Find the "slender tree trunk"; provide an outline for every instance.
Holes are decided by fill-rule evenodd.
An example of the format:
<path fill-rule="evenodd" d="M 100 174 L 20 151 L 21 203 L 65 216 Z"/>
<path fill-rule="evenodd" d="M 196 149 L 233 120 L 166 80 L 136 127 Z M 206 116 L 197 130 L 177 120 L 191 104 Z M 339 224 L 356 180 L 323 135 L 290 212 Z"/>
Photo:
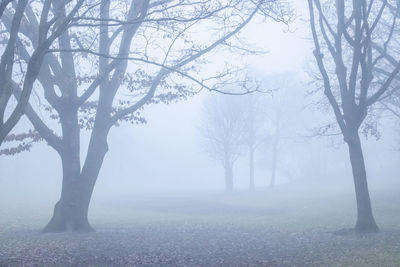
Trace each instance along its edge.
<path fill-rule="evenodd" d="M 356 198 L 357 204 L 357 221 L 355 226 L 355 230 L 361 232 L 375 232 L 379 230 L 374 218 L 372 211 L 367 179 L 365 164 L 361 143 L 358 132 L 356 132 L 351 134 L 347 141 L 349 149 L 350 158 L 352 169 L 353 176 L 355 187 Z"/>
<path fill-rule="evenodd" d="M 224 169 L 225 175 L 225 190 L 227 193 L 232 192 L 233 192 L 233 168 L 232 164 L 228 163 L 225 163 Z"/>
<path fill-rule="evenodd" d="M 279 125 L 277 125 L 274 136 L 272 151 L 272 159 L 271 172 L 271 176 L 270 181 L 269 188 L 272 189 L 275 187 L 276 179 L 277 164 L 278 154 L 279 136 L 280 135 L 279 130 Z"/>
<path fill-rule="evenodd" d="M 93 130 L 87 156 L 85 160 L 85 163 L 82 169 L 82 177 L 85 177 L 87 184 L 87 190 L 85 193 L 83 202 L 86 212 L 88 212 L 90 202 L 93 192 L 96 183 L 105 157 L 108 151 L 107 137 L 109 128 L 102 127 L 103 124 L 100 124 L 101 131 L 97 131 L 98 128 Z"/>
<path fill-rule="evenodd" d="M 249 159 L 249 190 L 251 191 L 255 191 L 254 170 L 254 162 L 255 140 L 255 125 L 254 121 L 255 117 L 255 113 L 254 109 L 255 107 L 255 103 L 254 98 L 250 97 L 248 106 L 249 110 L 249 115 L 247 120 L 248 122 L 248 137 Z"/>
<path fill-rule="evenodd" d="M 249 190 L 251 191 L 255 191 L 254 171 L 254 148 L 251 146 L 249 149 L 249 167 L 250 181 Z"/>

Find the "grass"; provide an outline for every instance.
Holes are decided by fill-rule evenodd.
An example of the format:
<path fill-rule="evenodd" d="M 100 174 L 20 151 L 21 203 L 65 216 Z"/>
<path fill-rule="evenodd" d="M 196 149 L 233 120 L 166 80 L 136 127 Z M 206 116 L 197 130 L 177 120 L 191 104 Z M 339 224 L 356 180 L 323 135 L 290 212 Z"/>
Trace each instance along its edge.
<path fill-rule="evenodd" d="M 160 222 L 169 223 L 189 222 L 193 223 L 202 222 L 212 224 L 231 224 L 240 227 L 248 227 L 263 228 L 270 227 L 285 231 L 332 231 L 353 226 L 355 222 L 356 211 L 355 198 L 351 192 L 345 193 L 332 192 L 316 195 L 306 191 L 283 187 L 273 191 L 261 191 L 253 193 L 243 192 L 228 194 L 212 194 L 188 196 L 135 198 L 115 201 L 111 199 L 101 200 L 94 204 L 91 211 L 92 222 L 97 224 L 101 227 L 119 222 L 122 225 L 149 224 Z M 391 230 L 400 228 L 400 187 L 391 187 L 373 193 L 373 204 L 376 220 L 382 229 Z"/>
<path fill-rule="evenodd" d="M 93 236 L 77 238 L 90 245 L 96 244 L 94 249 L 87 249 L 85 256 L 75 260 L 77 264 L 85 261 L 97 262 L 97 254 L 108 255 L 100 250 L 116 241 L 121 248 L 118 252 L 110 252 L 109 259 L 125 259 L 127 264 L 133 259 L 141 261 L 160 257 L 159 261 L 149 261 L 149 265 L 161 265 L 166 262 L 172 262 L 178 265 L 197 265 L 207 258 L 209 265 L 236 265 L 294 266 L 400 266 L 400 196 L 398 183 L 372 192 L 374 211 L 377 222 L 381 229 L 381 233 L 364 236 L 355 235 L 343 236 L 334 236 L 332 232 L 344 228 L 351 228 L 355 221 L 355 203 L 353 192 L 319 189 L 315 193 L 301 186 L 282 186 L 273 191 L 260 190 L 254 193 L 242 192 L 230 194 L 197 194 L 189 196 L 156 196 L 103 198 L 99 197 L 94 199 L 90 213 L 91 224 L 99 231 Z M 31 244 L 40 244 L 42 253 L 50 249 L 46 247 L 48 240 L 35 235 L 45 224 L 50 216 L 53 203 L 37 200 L 30 200 L 29 205 L 23 200 L 16 202 L 4 197 L 0 198 L 0 240 L 0 257 L 11 257 L 12 251 L 17 251 L 13 246 L 24 247 L 20 251 L 29 251 Z M 65 235 L 57 235 L 53 241 L 69 247 L 54 251 L 55 255 L 69 253 L 74 257 L 79 246 L 75 239 L 70 239 Z M 136 248 L 142 243 L 149 245 L 144 250 L 134 257 L 130 254 L 145 248 Z M 105 259 L 97 265 L 108 265 Z M 17 253 L 12 257 L 17 258 L 22 255 Z M 29 236 L 21 235 L 25 231 Z M 2 255 L 1 247 L 6 251 Z"/>

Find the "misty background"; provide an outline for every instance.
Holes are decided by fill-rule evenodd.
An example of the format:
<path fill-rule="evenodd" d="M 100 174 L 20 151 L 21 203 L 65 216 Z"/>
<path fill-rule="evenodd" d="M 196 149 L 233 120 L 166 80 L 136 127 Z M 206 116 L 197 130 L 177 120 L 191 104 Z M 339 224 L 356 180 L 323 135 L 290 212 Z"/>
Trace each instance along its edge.
<path fill-rule="evenodd" d="M 310 192 L 330 191 L 333 187 L 353 191 L 350 165 L 347 159 L 348 152 L 341 136 L 315 137 L 316 129 L 324 126 L 327 121 L 335 122 L 331 113 L 318 110 L 314 104 L 324 98 L 321 92 L 311 95 L 307 93 L 313 89 L 306 71 L 311 63 L 312 57 L 312 45 L 307 28 L 308 18 L 306 2 L 296 1 L 297 19 L 288 27 L 276 22 L 263 23 L 255 19 L 241 35 L 249 43 L 268 51 L 263 56 L 236 56 L 235 60 L 247 66 L 250 73 L 262 82 L 262 89 L 269 90 L 283 89 L 291 92 L 284 97 L 286 116 L 290 124 L 289 131 L 281 142 L 278 163 L 277 185 L 293 183 L 310 189 Z M 220 165 L 205 153 L 201 135 L 198 130 L 205 98 L 213 94 L 204 90 L 197 95 L 176 103 L 146 106 L 143 114 L 148 123 L 136 125 L 125 123 L 111 130 L 109 137 L 109 149 L 96 186 L 92 205 L 96 205 L 96 201 L 104 196 L 118 195 L 122 196 L 188 194 L 204 192 L 222 192 L 224 187 L 223 170 Z M 0 156 L 0 187 L 1 195 L 13 195 L 22 202 L 26 199 L 47 199 L 49 203 L 54 203 L 59 196 L 61 188 L 61 165 L 58 155 L 42 141 L 33 146 L 30 152 L 26 152 L 12 156 Z M 387 115 L 379 121 L 380 141 L 372 137 L 363 139 L 369 179 L 372 192 L 375 184 L 384 183 L 398 179 L 399 168 L 400 142 L 398 135 L 399 122 Z M 255 183 L 257 189 L 265 189 L 269 183 L 271 168 L 271 153 L 267 143 L 256 152 L 255 167 Z M 248 177 L 247 154 L 245 150 L 234 169 L 234 186 L 237 191 L 246 191 L 249 186 Z M 291 79 L 296 86 L 284 89 L 279 79 Z M 86 149 L 89 137 L 87 132 L 82 131 L 82 152 Z M 26 129 L 29 122 L 24 117 L 14 132 Z M 267 97 L 273 111 L 274 94 L 268 93 Z M 217 55 L 215 62 L 222 59 L 224 55 Z"/>

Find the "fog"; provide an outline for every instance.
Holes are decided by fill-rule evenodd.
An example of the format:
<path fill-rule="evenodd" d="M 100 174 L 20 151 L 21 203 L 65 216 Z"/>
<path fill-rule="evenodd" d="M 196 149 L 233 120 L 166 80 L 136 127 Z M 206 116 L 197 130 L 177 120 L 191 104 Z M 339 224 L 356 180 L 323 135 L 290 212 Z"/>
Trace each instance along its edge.
<path fill-rule="evenodd" d="M 101 138 L 97 145 L 92 143 L 102 132 L 101 120 L 94 116 L 101 112 L 102 94 L 107 91 L 100 85 L 86 101 L 90 105 L 98 105 L 83 118 L 95 126 L 78 128 L 78 170 L 79 175 L 70 181 L 60 157 L 70 148 L 75 149 L 74 143 L 67 143 L 58 153 L 44 135 L 26 151 L 0 154 L 0 266 L 399 266 L 400 208 L 400 156 L 398 82 L 396 68 L 399 57 L 397 48 L 398 30 L 388 36 L 394 40 L 385 45 L 382 37 L 373 35 L 375 44 L 385 46 L 385 54 L 375 47 L 371 55 L 379 58 L 371 72 L 371 79 L 364 79 L 362 60 L 356 78 L 354 104 L 361 109 L 365 80 L 370 82 L 367 103 L 385 82 L 389 81 L 389 88 L 372 104 L 361 110 L 367 114 L 354 124 L 362 146 L 361 158 L 365 165 L 368 202 L 363 187 L 363 170 L 353 148 L 352 115 L 347 114 L 346 100 L 337 59 L 329 59 L 329 48 L 317 21 L 316 35 L 311 33 L 309 4 L 314 3 L 316 17 L 324 12 L 335 26 L 336 18 L 329 10 L 339 8 L 330 1 L 322 1 L 324 11 L 317 8 L 319 1 L 277 1 L 283 5 L 288 3 L 294 13 L 287 17 L 275 11 L 257 13 L 255 17 L 221 49 L 216 49 L 186 66 L 179 66 L 179 60 L 186 60 L 209 45 L 207 38 L 221 38 L 215 25 L 223 16 L 195 18 L 202 22 L 186 28 L 188 41 L 171 45 L 163 63 L 153 64 L 149 61 L 162 62 L 166 44 L 158 41 L 173 39 L 175 33 L 187 26 L 178 20 L 175 30 L 158 39 L 163 30 L 154 28 L 151 19 L 147 29 L 134 34 L 140 36 L 127 55 L 144 58 L 150 62 L 128 61 L 126 73 L 139 73 L 140 87 L 151 86 L 160 72 L 176 68 L 158 85 L 168 92 L 184 95 L 165 102 L 160 89 L 144 105 L 116 121 L 105 135 L 108 147 L 94 182 L 93 194 L 89 194 L 87 228 L 82 227 L 68 208 L 59 227 L 49 226 L 58 213 L 56 203 L 64 203 L 65 188 L 73 181 L 89 177 L 94 169 L 86 170 L 99 154 L 103 156 Z M 233 118 L 241 131 L 228 130 L 229 136 L 238 134 L 238 144 L 237 160 L 217 159 L 211 150 L 219 145 L 226 148 L 230 136 L 223 139 L 224 144 L 215 144 L 203 124 L 220 129 L 222 122 L 207 121 L 205 110 L 219 98 L 217 110 L 222 110 L 223 101 L 243 114 L 255 107 L 254 180 L 254 189 L 251 184 L 251 160 L 247 142 L 250 117 Z M 41 70 L 28 101 L 39 116 L 57 136 L 68 139 L 69 120 L 61 116 L 51 120 L 46 108 L 51 101 L 41 87 L 47 86 Z M 95 80 L 101 61 L 99 53 L 76 59 L 77 77 L 89 76 L 77 86 L 78 91 Z M 111 100 L 111 105 L 119 102 L 121 107 L 108 110 L 110 118 L 131 104 L 120 101 L 140 101 L 145 92 L 131 90 L 125 81 L 116 87 L 117 96 Z M 233 0 L 246 11 L 227 7 L 223 36 L 242 22 L 235 17 L 248 17 L 254 6 Z M 318 63 L 318 54 L 321 49 L 333 95 L 342 114 L 336 117 L 328 97 L 324 70 Z M 20 134 L 34 128 L 41 134 L 40 126 L 33 125 L 28 114 L 20 119 L 9 135 Z M 343 45 L 349 88 L 351 87 L 352 56 L 357 46 Z M 1 143 L 1 149 L 17 148 L 21 142 L 16 138 Z M 19 101 L 13 99 L 6 107 L 8 119 Z M 26 67 L 20 72 L 14 67 L 13 79 L 25 79 Z M 95 33 L 87 34 L 77 31 L 77 39 L 87 42 Z M 71 200 L 76 206 L 80 199 L 78 189 L 73 189 Z M 50 74 L 57 80 L 57 70 L 49 63 Z M 60 84 L 59 99 L 69 97 Z M 114 82 L 111 71 L 106 83 L 112 88 Z M 224 74 L 224 66 L 241 71 Z M 7 13 L 1 28 L 8 32 Z M 185 46 L 194 40 L 200 43 L 192 49 Z M 384 13 L 382 24 L 390 20 L 390 12 Z M 252 106 L 245 99 L 256 99 L 258 107 Z M 42 12 L 42 0 L 32 6 Z M 55 49 L 52 53 L 59 54 L 76 53 Z M 383 62 L 387 53 L 396 60 Z M 247 81 L 250 85 L 248 92 L 242 93 Z M 383 36 L 388 29 L 377 26 Z M 234 148 L 229 147 L 222 153 L 233 153 Z M 49 240 L 55 244 L 51 249 L 47 246 Z M 377 1 L 359 1 L 375 5 Z M 233 188 L 229 188 L 229 179 L 233 180 Z M 140 121 L 133 116 L 145 118 L 145 122 Z M 346 13 L 354 8 L 346 5 Z M 191 92 L 179 91 L 180 86 Z M 1 52 L 7 51 L 1 43 Z M 63 61 L 61 70 L 67 66 Z"/>

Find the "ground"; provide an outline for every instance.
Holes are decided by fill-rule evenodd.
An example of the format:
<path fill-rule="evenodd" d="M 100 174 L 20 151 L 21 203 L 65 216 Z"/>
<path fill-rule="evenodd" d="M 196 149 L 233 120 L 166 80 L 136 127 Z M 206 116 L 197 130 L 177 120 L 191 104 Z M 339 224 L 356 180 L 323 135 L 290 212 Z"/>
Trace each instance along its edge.
<path fill-rule="evenodd" d="M 191 196 L 139 197 L 95 200 L 92 207 L 90 217 L 91 222 L 96 229 L 95 233 L 40 234 L 40 229 L 48 219 L 49 211 L 34 201 L 30 203 L 21 202 L 11 209 L 5 200 L 0 205 L 0 266 L 187 266 L 400 266 L 400 198 L 399 189 L 394 187 L 373 193 L 375 217 L 381 229 L 380 233 L 364 235 L 352 233 L 338 234 L 337 230 L 353 226 L 355 217 L 354 198 L 350 191 L 341 195 L 325 193 L 311 196 L 300 190 L 277 189 L 273 191 L 261 190 L 253 194 L 241 192 L 228 195 L 220 194 L 196 194 Z"/>

